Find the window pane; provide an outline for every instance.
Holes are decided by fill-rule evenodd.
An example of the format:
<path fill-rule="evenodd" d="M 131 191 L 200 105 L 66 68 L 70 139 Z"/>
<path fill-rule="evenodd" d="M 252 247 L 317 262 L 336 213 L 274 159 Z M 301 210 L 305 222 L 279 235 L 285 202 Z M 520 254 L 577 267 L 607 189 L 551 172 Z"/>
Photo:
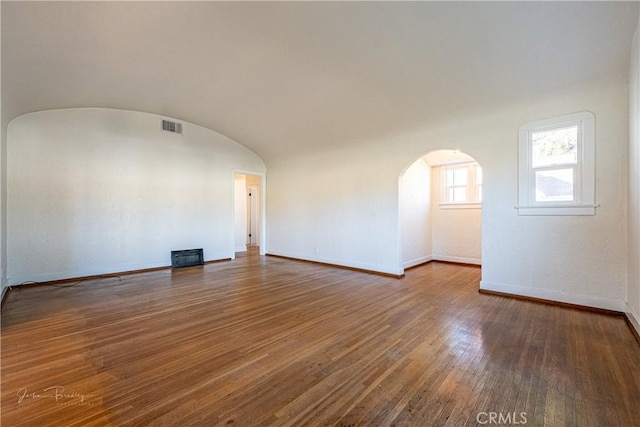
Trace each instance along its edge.
<path fill-rule="evenodd" d="M 452 188 L 452 200 L 450 201 L 457 202 L 465 202 L 466 200 L 466 187 L 456 187 Z"/>
<path fill-rule="evenodd" d="M 482 168 L 479 166 L 475 166 L 475 179 L 476 184 L 482 184 Z"/>
<path fill-rule="evenodd" d="M 536 184 L 536 202 L 553 201 L 574 201 L 573 191 L 574 183 L 574 168 L 562 169 L 542 171 L 535 172 Z"/>
<path fill-rule="evenodd" d="M 532 168 L 542 167 L 556 165 L 577 164 L 577 143 L 578 125 L 569 127 L 538 132 L 532 132 Z"/>
<path fill-rule="evenodd" d="M 453 170 L 453 181 L 454 179 L 453 185 L 459 186 L 462 185 L 466 185 L 467 183 L 467 169 L 466 167 L 464 168 L 458 168 Z"/>
<path fill-rule="evenodd" d="M 446 172 L 446 184 L 447 186 L 451 186 L 454 185 L 453 180 L 454 176 L 453 172 L 455 172 L 451 169 L 447 169 Z"/>

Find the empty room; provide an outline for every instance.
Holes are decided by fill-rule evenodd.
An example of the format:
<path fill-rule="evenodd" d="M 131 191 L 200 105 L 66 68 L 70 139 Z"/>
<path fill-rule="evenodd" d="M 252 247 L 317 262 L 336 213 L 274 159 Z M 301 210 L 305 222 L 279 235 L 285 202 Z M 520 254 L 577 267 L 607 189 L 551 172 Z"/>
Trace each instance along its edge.
<path fill-rule="evenodd" d="M 0 155 L 1 423 L 8 426 L 269 426 L 448 426 L 517 425 L 546 426 L 640 426 L 640 8 L 638 2 L 74 2 L 0 1 L 1 150 Z"/>

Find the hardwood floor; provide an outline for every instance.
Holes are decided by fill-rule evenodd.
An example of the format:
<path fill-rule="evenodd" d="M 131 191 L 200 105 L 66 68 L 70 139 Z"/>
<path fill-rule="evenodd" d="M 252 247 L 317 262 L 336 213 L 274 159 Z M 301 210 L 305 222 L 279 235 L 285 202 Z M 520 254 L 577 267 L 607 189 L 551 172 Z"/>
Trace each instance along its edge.
<path fill-rule="evenodd" d="M 442 426 L 518 424 L 537 426 L 640 426 L 640 347 L 622 318 L 478 293 L 479 268 L 434 262 L 408 271 L 401 280 L 270 257 L 244 256 L 233 261 L 174 271 L 167 270 L 85 282 L 72 287 L 34 287 L 11 291 L 2 312 L 2 426 L 180 425 L 297 425 L 383 426 L 388 425 Z"/>

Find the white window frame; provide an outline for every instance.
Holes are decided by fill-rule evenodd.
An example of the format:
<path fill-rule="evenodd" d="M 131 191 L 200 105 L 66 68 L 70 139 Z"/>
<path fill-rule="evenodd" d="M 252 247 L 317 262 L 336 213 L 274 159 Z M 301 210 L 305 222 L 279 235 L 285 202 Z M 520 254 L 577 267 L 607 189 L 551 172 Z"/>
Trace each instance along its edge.
<path fill-rule="evenodd" d="M 478 185 L 476 182 L 476 168 L 482 168 L 477 162 L 465 162 L 461 163 L 455 163 L 443 165 L 441 167 L 441 180 L 441 194 L 439 206 L 443 209 L 477 209 L 481 208 L 481 195 L 478 190 Z M 464 168 L 467 170 L 467 178 L 466 191 L 467 199 L 463 202 L 454 202 L 449 199 L 449 186 L 447 180 L 447 171 Z"/>
<path fill-rule="evenodd" d="M 595 215 L 595 152 L 595 116 L 590 112 L 581 112 L 527 123 L 519 128 L 519 187 L 517 211 L 519 215 Z M 574 168 L 574 177 L 573 200 L 569 201 L 536 201 L 536 192 L 535 172 L 541 168 L 533 168 L 532 139 L 532 133 L 563 128 L 577 126 L 578 130 L 577 147 L 577 161 L 575 165 L 560 165 L 542 168 L 548 170 Z"/>

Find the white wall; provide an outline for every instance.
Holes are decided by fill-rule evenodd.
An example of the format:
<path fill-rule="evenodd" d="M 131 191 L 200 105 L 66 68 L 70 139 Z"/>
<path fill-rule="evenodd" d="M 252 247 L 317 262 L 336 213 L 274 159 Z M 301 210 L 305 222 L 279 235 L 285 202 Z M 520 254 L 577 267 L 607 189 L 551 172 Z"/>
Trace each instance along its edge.
<path fill-rule="evenodd" d="M 640 334 L 640 33 L 640 16 L 634 37 L 630 59 L 629 84 L 629 194 L 629 208 L 628 215 L 629 221 L 627 275 L 628 284 L 627 297 L 628 306 L 627 310 L 630 314 L 636 328 Z"/>
<path fill-rule="evenodd" d="M 170 265 L 170 250 L 203 247 L 206 261 L 232 257 L 234 249 L 234 230 L 232 212 L 233 169 L 265 171 L 264 163 L 254 153 L 216 132 L 185 122 L 183 136 L 161 131 L 161 116 L 137 112 L 93 108 L 43 111 L 18 117 L 9 124 L 7 140 L 8 150 L 7 266 L 9 284 L 18 284 L 27 280 L 42 281 Z"/>
<path fill-rule="evenodd" d="M 7 123 L 8 119 L 6 117 L 7 112 L 3 108 L 3 102 L 0 102 L 0 297 L 4 296 L 7 279 L 6 262 L 6 174 L 7 166 L 6 157 L 6 149 Z M 1 59 L 2 55 L 0 55 L 0 83 L 2 80 L 2 68 Z M 1 13 L 2 7 L 0 7 L 0 23 L 2 20 Z M 1 38 L 2 31 L 0 31 L 0 46 L 2 45 Z"/>
<path fill-rule="evenodd" d="M 246 190 L 247 176 L 243 174 L 234 174 L 234 217 L 235 231 L 234 238 L 235 252 L 241 252 L 246 251 L 247 231 L 247 201 Z"/>
<path fill-rule="evenodd" d="M 432 167 L 432 190 L 433 200 L 431 206 L 431 215 L 433 223 L 433 259 L 437 260 L 481 265 L 482 242 L 481 238 L 482 232 L 482 211 L 481 207 L 473 208 L 444 208 L 440 206 L 442 186 L 442 167 Z"/>
<path fill-rule="evenodd" d="M 408 159 L 402 164 L 398 164 L 393 147 L 385 147 L 381 149 L 374 145 L 360 147 L 355 144 L 336 150 L 325 150 L 321 146 L 315 151 L 270 161 L 268 165 L 269 171 L 267 211 L 267 241 L 268 253 L 396 274 L 402 274 L 399 225 L 398 182 L 402 170 L 419 156 Z"/>
<path fill-rule="evenodd" d="M 400 220 L 402 247 L 402 268 L 407 268 L 430 261 L 432 253 L 431 197 L 431 189 L 430 182 L 431 168 L 422 158 L 410 165 L 400 178 L 399 196 Z"/>
<path fill-rule="evenodd" d="M 398 178 L 406 166 L 427 152 L 438 149 L 455 147 L 473 156 L 483 167 L 484 188 L 483 208 L 482 287 L 600 307 L 622 310 L 626 299 L 626 249 L 627 229 L 626 188 L 628 155 L 627 90 L 623 75 L 615 81 L 568 89 L 554 98 L 514 100 L 514 104 L 503 110 L 478 112 L 376 140 L 353 141 L 340 149 L 309 152 L 294 158 L 269 163 L 268 240 L 269 252 L 391 273 L 402 273 L 402 264 L 398 207 Z M 592 111 L 596 116 L 597 202 L 601 204 L 594 217 L 519 217 L 514 207 L 517 200 L 517 138 L 519 126 L 526 122 L 584 110 Z"/>

